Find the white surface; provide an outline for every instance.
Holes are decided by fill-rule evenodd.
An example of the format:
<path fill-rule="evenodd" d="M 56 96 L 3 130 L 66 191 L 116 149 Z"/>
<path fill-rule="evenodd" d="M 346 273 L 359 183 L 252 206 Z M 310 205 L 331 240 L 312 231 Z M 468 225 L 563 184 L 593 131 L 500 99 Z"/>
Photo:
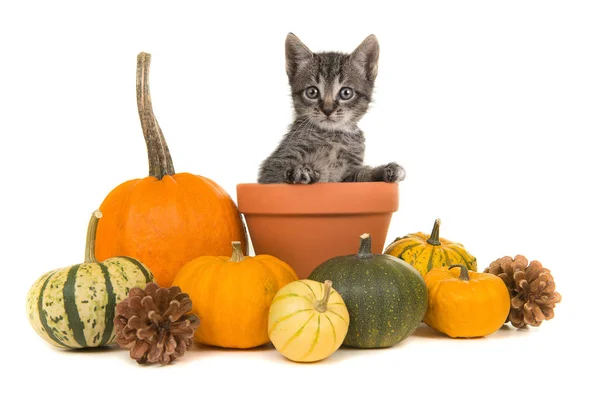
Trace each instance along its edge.
<path fill-rule="evenodd" d="M 0 113 L 2 187 L 1 191 L 2 315 L 3 373 L 0 398 L 14 398 L 16 392 L 36 398 L 132 398 L 183 391 L 188 398 L 262 397 L 415 398 L 592 398 L 597 356 L 598 176 L 600 171 L 595 140 L 600 132 L 600 15 L 597 2 L 512 1 L 496 2 L 464 1 L 399 3 L 357 2 L 278 2 L 270 6 L 255 2 L 213 2 L 207 5 L 102 2 L 92 5 L 20 1 L 0 5 Z M 296 33 L 311 49 L 350 51 L 372 32 L 379 37 L 381 52 L 376 102 L 361 124 L 367 136 L 367 162 L 374 164 L 396 160 L 404 165 L 408 175 L 401 187 L 401 208 L 394 216 L 388 239 L 419 230 L 429 231 L 436 216 L 442 219 L 442 236 L 463 243 L 479 260 L 481 269 L 499 256 L 524 254 L 551 269 L 564 299 L 556 308 L 556 318 L 537 329 L 518 331 L 508 327 L 485 339 L 453 340 L 435 334 L 425 327 L 393 349 L 374 351 L 342 350 L 320 364 L 299 365 L 284 361 L 272 347 L 246 352 L 196 348 L 173 366 L 140 368 L 121 350 L 74 352 L 57 351 L 37 337 L 25 319 L 25 293 L 42 272 L 81 261 L 88 217 L 115 184 L 147 174 L 145 149 L 135 103 L 135 59 L 140 50 L 152 53 L 151 86 L 155 110 L 170 147 L 177 171 L 198 173 L 218 181 L 235 199 L 235 184 L 254 181 L 259 163 L 270 153 L 291 120 L 283 46 L 288 31 Z"/>

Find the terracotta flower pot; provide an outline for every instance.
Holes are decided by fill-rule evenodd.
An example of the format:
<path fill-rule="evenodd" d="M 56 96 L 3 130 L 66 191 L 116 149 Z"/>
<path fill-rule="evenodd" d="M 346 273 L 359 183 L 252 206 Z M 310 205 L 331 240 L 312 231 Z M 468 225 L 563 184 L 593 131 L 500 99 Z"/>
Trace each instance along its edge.
<path fill-rule="evenodd" d="M 392 215 L 398 208 L 398 184 L 377 182 L 375 183 L 320 183 L 309 185 L 269 184 L 237 184 L 237 194 L 238 208 L 245 216 L 251 240 L 256 254 L 267 254 L 277 257 L 291 265 L 297 273 L 300 279 L 307 277 L 315 267 L 332 257 L 356 253 L 360 234 L 370 233 L 372 238 L 372 249 L 374 253 L 382 253 Z"/>

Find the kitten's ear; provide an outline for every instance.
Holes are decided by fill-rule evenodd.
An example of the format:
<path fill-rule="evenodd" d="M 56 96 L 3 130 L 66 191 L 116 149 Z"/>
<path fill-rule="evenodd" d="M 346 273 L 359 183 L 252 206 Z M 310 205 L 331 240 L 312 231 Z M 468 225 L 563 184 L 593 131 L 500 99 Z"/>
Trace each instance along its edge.
<path fill-rule="evenodd" d="M 298 39 L 299 38 L 292 33 L 288 33 L 285 44 L 286 66 L 286 70 L 287 74 L 290 79 L 294 76 L 300 66 L 312 59 L 313 55 L 312 51 Z"/>
<path fill-rule="evenodd" d="M 378 71 L 379 45 L 376 36 L 372 34 L 365 39 L 353 52 L 350 57 L 353 62 L 363 70 L 366 77 L 369 81 L 374 81 L 377 75 Z"/>

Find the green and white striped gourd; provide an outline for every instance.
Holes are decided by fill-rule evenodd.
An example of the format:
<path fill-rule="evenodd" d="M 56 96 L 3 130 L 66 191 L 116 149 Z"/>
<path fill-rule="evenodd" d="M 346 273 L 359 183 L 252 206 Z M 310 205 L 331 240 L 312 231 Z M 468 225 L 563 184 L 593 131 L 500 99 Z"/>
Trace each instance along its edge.
<path fill-rule="evenodd" d="M 134 287 L 143 288 L 154 279 L 151 271 L 140 262 L 130 257 L 114 257 L 99 263 L 95 258 L 95 239 L 98 220 L 103 214 L 98 210 L 93 213 L 89 223 L 86 244 L 85 262 L 68 267 L 54 270 L 42 275 L 32 286 L 28 293 L 26 309 L 30 323 L 39 336 L 51 344 L 59 347 L 70 348 L 98 347 L 113 344 L 115 339 L 115 332 L 113 323 L 116 305 L 128 295 L 130 289 Z"/>

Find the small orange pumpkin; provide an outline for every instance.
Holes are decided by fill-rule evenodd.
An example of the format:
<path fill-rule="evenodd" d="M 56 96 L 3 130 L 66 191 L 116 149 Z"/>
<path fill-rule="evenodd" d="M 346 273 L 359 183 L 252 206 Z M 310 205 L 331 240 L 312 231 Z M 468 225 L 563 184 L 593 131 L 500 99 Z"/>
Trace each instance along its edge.
<path fill-rule="evenodd" d="M 238 240 L 246 246 L 245 230 L 239 213 L 233 201 L 223 189 L 210 179 L 188 173 L 175 173 L 172 160 L 165 139 L 153 113 L 148 82 L 150 54 L 139 53 L 137 63 L 137 97 L 139 114 L 148 152 L 150 176 L 125 182 L 110 192 L 99 208 L 105 216 L 98 225 L 96 244 L 96 258 L 102 260 L 117 256 L 130 256 L 143 262 L 153 273 L 156 281 L 161 287 L 169 287 L 178 271 L 186 262 L 203 255 L 220 255 L 229 253 L 231 241 Z"/>
<path fill-rule="evenodd" d="M 268 328 L 268 312 L 274 297 L 281 288 L 298 279 L 294 270 L 286 263 L 270 255 L 258 255 L 254 257 L 244 257 L 240 242 L 233 241 L 233 257 L 218 257 L 208 256 L 200 257 L 186 264 L 178 273 L 172 285 L 180 287 L 182 291 L 188 293 L 193 303 L 192 313 L 198 316 L 201 322 L 195 333 L 195 341 L 204 344 L 228 348 L 250 348 L 269 343 Z"/>
<path fill-rule="evenodd" d="M 449 268 L 443 267 L 433 269 L 425 275 L 425 281 L 428 292 L 428 307 L 423 321 L 431 327 L 454 338 L 459 337 L 465 338 L 486 336 L 498 330 L 505 322 L 510 310 L 510 298 L 508 290 L 503 280 L 495 275 L 487 273 L 479 273 L 470 271 L 463 264 L 453 264 Z M 454 268 L 460 266 L 460 272 Z"/>

